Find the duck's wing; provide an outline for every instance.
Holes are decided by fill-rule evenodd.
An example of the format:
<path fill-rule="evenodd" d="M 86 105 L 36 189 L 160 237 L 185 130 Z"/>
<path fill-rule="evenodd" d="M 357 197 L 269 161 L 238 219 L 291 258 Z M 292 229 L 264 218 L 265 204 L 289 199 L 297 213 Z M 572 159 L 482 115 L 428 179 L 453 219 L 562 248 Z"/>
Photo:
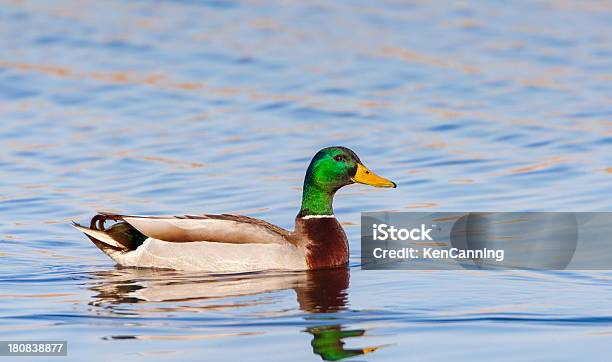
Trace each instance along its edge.
<path fill-rule="evenodd" d="M 244 216 L 224 214 L 187 215 L 179 216 L 148 216 L 105 214 L 100 214 L 92 221 L 92 225 L 108 220 L 125 221 L 145 236 L 169 242 L 196 242 L 200 241 L 242 244 L 252 243 L 273 244 L 285 244 L 290 243 L 290 232 L 284 229 L 262 220 Z"/>

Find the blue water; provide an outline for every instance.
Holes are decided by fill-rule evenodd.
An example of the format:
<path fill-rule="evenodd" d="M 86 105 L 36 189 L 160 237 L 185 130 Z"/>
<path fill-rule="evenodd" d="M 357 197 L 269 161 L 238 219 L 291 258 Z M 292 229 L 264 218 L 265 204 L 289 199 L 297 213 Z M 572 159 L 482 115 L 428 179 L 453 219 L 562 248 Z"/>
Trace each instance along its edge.
<path fill-rule="evenodd" d="M 359 221 L 361 211 L 612 211 L 612 8 L 608 2 L 590 1 L 487 2 L 243 1 L 7 1 L 0 2 L 0 340 L 68 340 L 69 360 L 245 360 L 276 361 L 351 358 L 355 360 L 609 360 L 612 338 L 612 272 L 362 271 L 359 266 Z M 369 168 L 399 183 L 394 191 L 350 185 L 336 196 L 335 215 L 343 222 L 351 243 L 351 267 L 331 274 L 276 273 L 209 275 L 118 268 L 68 222 L 84 222 L 99 210 L 142 214 L 243 213 L 290 228 L 299 206 L 302 177 L 309 160 L 320 147 L 340 144 L 354 149 Z M 348 357 L 353 350 L 383 346 L 367 355 Z"/>

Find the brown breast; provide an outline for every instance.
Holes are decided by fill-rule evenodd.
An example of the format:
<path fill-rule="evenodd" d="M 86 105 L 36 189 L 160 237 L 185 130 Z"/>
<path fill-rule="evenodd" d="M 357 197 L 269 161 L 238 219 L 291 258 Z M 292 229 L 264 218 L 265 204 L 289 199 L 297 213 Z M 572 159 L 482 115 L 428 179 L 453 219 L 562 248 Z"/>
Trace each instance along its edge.
<path fill-rule="evenodd" d="M 316 218 L 304 218 L 298 217 L 296 220 L 294 235 L 302 240 L 306 243 L 307 255 L 307 263 L 310 269 L 319 269 L 345 265 L 348 263 L 349 251 L 348 241 L 345 233 L 341 225 L 334 217 Z"/>

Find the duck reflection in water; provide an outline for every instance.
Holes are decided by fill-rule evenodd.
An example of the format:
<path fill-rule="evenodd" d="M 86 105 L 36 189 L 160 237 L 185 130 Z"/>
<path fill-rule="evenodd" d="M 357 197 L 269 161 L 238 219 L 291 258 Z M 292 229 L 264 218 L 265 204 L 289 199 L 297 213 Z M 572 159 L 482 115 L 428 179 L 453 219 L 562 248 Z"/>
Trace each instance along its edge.
<path fill-rule="evenodd" d="M 345 349 L 343 339 L 349 337 L 357 337 L 365 335 L 365 330 L 361 329 L 350 330 L 346 330 L 340 325 L 329 325 L 325 326 L 311 327 L 305 330 L 314 336 L 311 342 L 314 353 L 318 355 L 323 359 L 327 361 L 335 361 L 372 352 L 382 346 L 351 349 Z"/>
<path fill-rule="evenodd" d="M 277 273 L 270 272 L 223 275 L 205 275 L 187 274 L 183 272 L 122 268 L 95 274 L 90 289 L 96 293 L 92 306 L 103 307 L 117 314 L 125 313 L 125 304 L 136 306 L 142 303 L 172 303 L 172 307 L 156 308 L 157 311 L 208 310 L 248 307 L 262 302 L 257 300 L 253 302 L 224 304 L 221 299 L 249 296 L 258 296 L 267 293 L 291 289 L 295 291 L 299 307 L 302 311 L 315 314 L 345 311 L 348 300 L 349 268 L 343 268 L 290 273 L 285 272 Z M 381 346 L 351 349 L 344 349 L 344 338 L 361 336 L 365 334 L 365 329 L 345 329 L 341 324 L 312 325 L 304 330 L 313 336 L 311 344 L 314 353 L 318 355 L 324 360 L 335 361 L 372 352 Z M 177 306 L 175 302 L 188 302 L 197 306 Z M 113 336 L 112 339 L 125 339 L 126 336 Z M 130 315 L 135 311 L 130 307 Z M 330 321 L 334 321 L 331 314 Z"/>

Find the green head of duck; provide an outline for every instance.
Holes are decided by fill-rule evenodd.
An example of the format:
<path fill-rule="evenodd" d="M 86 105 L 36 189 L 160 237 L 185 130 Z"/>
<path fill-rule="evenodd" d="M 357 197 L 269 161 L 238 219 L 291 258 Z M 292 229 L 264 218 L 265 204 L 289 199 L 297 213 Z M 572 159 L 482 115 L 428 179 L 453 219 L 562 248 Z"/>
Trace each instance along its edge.
<path fill-rule="evenodd" d="M 355 183 L 360 183 L 370 185 L 376 187 L 396 187 L 395 183 L 389 180 L 379 176 L 366 168 L 361 162 L 358 156 L 351 150 L 347 148 L 338 146 L 325 148 L 319 151 L 313 158 L 307 170 L 304 182 L 302 204 L 300 212 L 298 216 L 319 215 L 333 215 L 333 209 L 332 205 L 335 192 L 342 187 L 348 185 Z"/>

